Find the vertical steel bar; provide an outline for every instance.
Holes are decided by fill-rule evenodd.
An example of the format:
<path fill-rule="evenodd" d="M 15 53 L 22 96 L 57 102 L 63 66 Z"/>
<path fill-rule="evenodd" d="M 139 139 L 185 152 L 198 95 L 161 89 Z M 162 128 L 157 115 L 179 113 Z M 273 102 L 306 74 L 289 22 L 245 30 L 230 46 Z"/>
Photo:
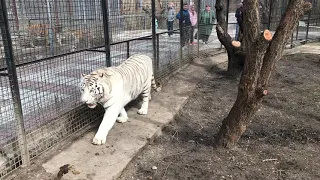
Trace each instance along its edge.
<path fill-rule="evenodd" d="M 299 29 L 300 21 L 298 21 L 296 35 L 296 40 L 298 40 Z"/>
<path fill-rule="evenodd" d="M 271 25 L 271 21 L 272 17 L 271 19 L 272 12 L 273 0 L 271 0 L 269 6 L 269 11 L 268 24 L 268 29 L 270 30 Z"/>
<path fill-rule="evenodd" d="M 199 23 L 200 19 L 201 9 L 201 2 L 202 1 L 198 0 L 197 9 L 197 17 L 198 21 L 197 24 L 197 55 L 198 59 L 200 57 L 200 53 L 199 50 L 200 52 L 200 48 L 199 41 L 200 43 L 199 38 L 199 34 L 200 30 L 199 32 L 200 28 L 198 27 L 200 27 Z"/>
<path fill-rule="evenodd" d="M 127 58 L 131 57 L 130 56 L 130 41 L 128 41 L 126 42 L 127 46 Z"/>
<path fill-rule="evenodd" d="M 310 23 L 311 11 L 309 11 L 308 16 L 307 26 L 306 33 L 306 42 L 308 40 L 308 36 Z"/>
<path fill-rule="evenodd" d="M 291 38 L 291 45 L 290 46 L 292 50 L 293 47 L 293 41 L 294 35 L 293 34 L 295 33 L 292 33 Z"/>
<path fill-rule="evenodd" d="M 151 14 L 152 18 L 152 39 L 153 47 L 152 45 L 153 49 L 153 59 L 154 73 L 155 75 L 157 71 L 156 64 L 157 66 L 156 61 L 157 55 L 156 40 L 156 29 L 155 24 L 156 26 L 155 21 L 156 17 L 155 16 L 156 9 L 155 8 L 155 0 L 151 0 L 152 6 L 152 10 Z"/>
<path fill-rule="evenodd" d="M 284 9 L 285 4 L 285 0 L 282 0 L 281 11 L 281 15 L 282 17 L 285 11 L 285 7 Z"/>
<path fill-rule="evenodd" d="M 219 40 L 220 46 L 220 52 L 223 48 L 223 46 L 221 42 Z"/>
<path fill-rule="evenodd" d="M 227 4 L 226 7 L 227 5 L 226 12 L 226 28 L 225 26 L 226 30 L 226 33 L 228 33 L 228 29 L 229 21 L 228 23 L 229 17 L 229 12 L 230 0 L 227 0 Z"/>
<path fill-rule="evenodd" d="M 4 57 L 6 61 L 9 76 L 9 80 L 13 102 L 13 103 L 15 118 L 18 124 L 18 139 L 19 147 L 21 151 L 22 162 L 22 166 L 28 166 L 30 165 L 30 161 L 29 152 L 27 146 L 27 142 L 25 129 L 23 115 L 22 111 L 22 107 L 19 89 L 19 87 L 16 69 L 13 52 L 11 35 L 10 34 L 9 26 L 8 17 L 5 0 L 1 0 L 0 3 L 0 25 L 2 38 L 4 49 Z"/>
<path fill-rule="evenodd" d="M 111 67 L 112 63 L 111 64 L 110 48 L 111 50 L 110 46 L 109 25 L 109 9 L 108 0 L 101 0 L 102 11 L 103 15 L 104 35 L 105 44 L 106 60 L 106 65 L 107 67 Z"/>
<path fill-rule="evenodd" d="M 157 49 L 156 53 L 157 51 L 156 64 L 157 65 L 156 68 L 158 69 L 159 68 L 159 64 L 160 60 L 159 62 L 160 56 L 160 45 L 159 38 L 159 34 L 157 34 L 157 44 L 156 45 Z"/>
<path fill-rule="evenodd" d="M 179 55 L 179 64 L 182 60 L 182 56 L 183 52 L 181 51 L 183 51 L 182 47 L 183 39 L 182 40 L 183 35 L 182 31 L 183 31 L 182 21 L 179 20 L 179 26 L 180 40 L 180 44 L 179 48 L 180 46 Z M 184 18 L 183 17 L 183 0 L 180 0 L 180 11 L 179 9 L 180 13 L 179 11 L 180 15 L 180 19 Z M 180 66 L 182 64 L 180 64 L 178 65 Z"/>

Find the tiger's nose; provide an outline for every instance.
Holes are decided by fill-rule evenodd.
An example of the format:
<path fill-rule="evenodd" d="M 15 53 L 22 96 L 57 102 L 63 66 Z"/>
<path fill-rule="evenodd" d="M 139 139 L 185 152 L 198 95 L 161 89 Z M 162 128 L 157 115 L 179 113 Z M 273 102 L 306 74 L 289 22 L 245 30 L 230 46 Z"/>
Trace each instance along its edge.
<path fill-rule="evenodd" d="M 83 103 L 87 103 L 87 101 L 82 95 L 81 97 L 81 102 Z"/>

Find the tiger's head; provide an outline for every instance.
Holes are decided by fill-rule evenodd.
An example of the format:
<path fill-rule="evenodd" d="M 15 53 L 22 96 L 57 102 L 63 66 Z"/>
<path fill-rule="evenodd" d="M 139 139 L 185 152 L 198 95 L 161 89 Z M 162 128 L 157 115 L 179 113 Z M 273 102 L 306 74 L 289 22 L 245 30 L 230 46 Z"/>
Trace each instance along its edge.
<path fill-rule="evenodd" d="M 110 89 L 109 86 L 99 80 L 104 76 L 103 73 L 94 74 L 92 73 L 87 75 L 83 74 L 82 73 L 82 78 L 80 87 L 81 95 L 81 102 L 85 103 L 87 104 L 89 108 L 94 108 L 96 107 L 98 103 L 104 103 L 102 102 L 106 99 L 110 99 L 108 97 L 110 93 Z"/>

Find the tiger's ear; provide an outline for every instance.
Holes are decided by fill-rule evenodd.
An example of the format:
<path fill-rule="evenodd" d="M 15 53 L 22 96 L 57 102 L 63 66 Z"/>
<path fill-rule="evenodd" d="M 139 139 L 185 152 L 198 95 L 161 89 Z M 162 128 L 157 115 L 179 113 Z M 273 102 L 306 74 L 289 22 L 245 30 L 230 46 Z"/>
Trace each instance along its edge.
<path fill-rule="evenodd" d="M 103 73 L 99 73 L 99 75 L 98 73 L 99 77 L 103 77 Z"/>
<path fill-rule="evenodd" d="M 84 77 L 87 75 L 83 73 L 81 74 L 83 78 Z"/>

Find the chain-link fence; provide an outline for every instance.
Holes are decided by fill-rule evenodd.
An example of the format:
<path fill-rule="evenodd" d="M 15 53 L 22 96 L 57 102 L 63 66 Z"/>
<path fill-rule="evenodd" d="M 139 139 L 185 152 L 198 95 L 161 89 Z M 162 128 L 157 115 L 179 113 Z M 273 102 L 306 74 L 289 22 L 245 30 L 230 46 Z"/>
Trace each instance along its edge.
<path fill-rule="evenodd" d="M 154 68 L 157 80 L 165 78 L 180 68 L 191 62 L 194 57 L 209 55 L 220 52 L 222 47 L 216 35 L 215 0 L 200 1 L 164 0 L 141 0 L 135 1 L 121 0 L 0 0 L 0 26 L 1 30 L 0 49 L 1 56 L 0 65 L 0 178 L 21 166 L 28 166 L 32 159 L 64 139 L 78 131 L 89 127 L 96 120 L 101 120 L 103 113 L 102 107 L 91 111 L 79 101 L 80 93 L 79 89 L 80 77 L 81 73 L 88 73 L 100 67 L 118 65 L 132 55 L 138 53 L 146 54 L 154 60 Z M 291 40 L 312 39 L 319 38 L 320 12 L 318 1 L 313 1 L 315 8 L 301 20 Z M 264 18 L 263 25 L 272 29 L 272 23 L 278 23 L 281 15 L 281 7 L 285 5 L 286 1 L 281 1 L 282 6 L 271 4 L 269 0 L 263 2 L 261 12 Z M 235 13 L 240 1 L 225 1 L 225 9 L 228 25 L 228 32 L 233 38 L 236 33 L 237 23 L 235 17 Z M 211 9 L 208 14 L 204 15 L 207 4 Z"/>

